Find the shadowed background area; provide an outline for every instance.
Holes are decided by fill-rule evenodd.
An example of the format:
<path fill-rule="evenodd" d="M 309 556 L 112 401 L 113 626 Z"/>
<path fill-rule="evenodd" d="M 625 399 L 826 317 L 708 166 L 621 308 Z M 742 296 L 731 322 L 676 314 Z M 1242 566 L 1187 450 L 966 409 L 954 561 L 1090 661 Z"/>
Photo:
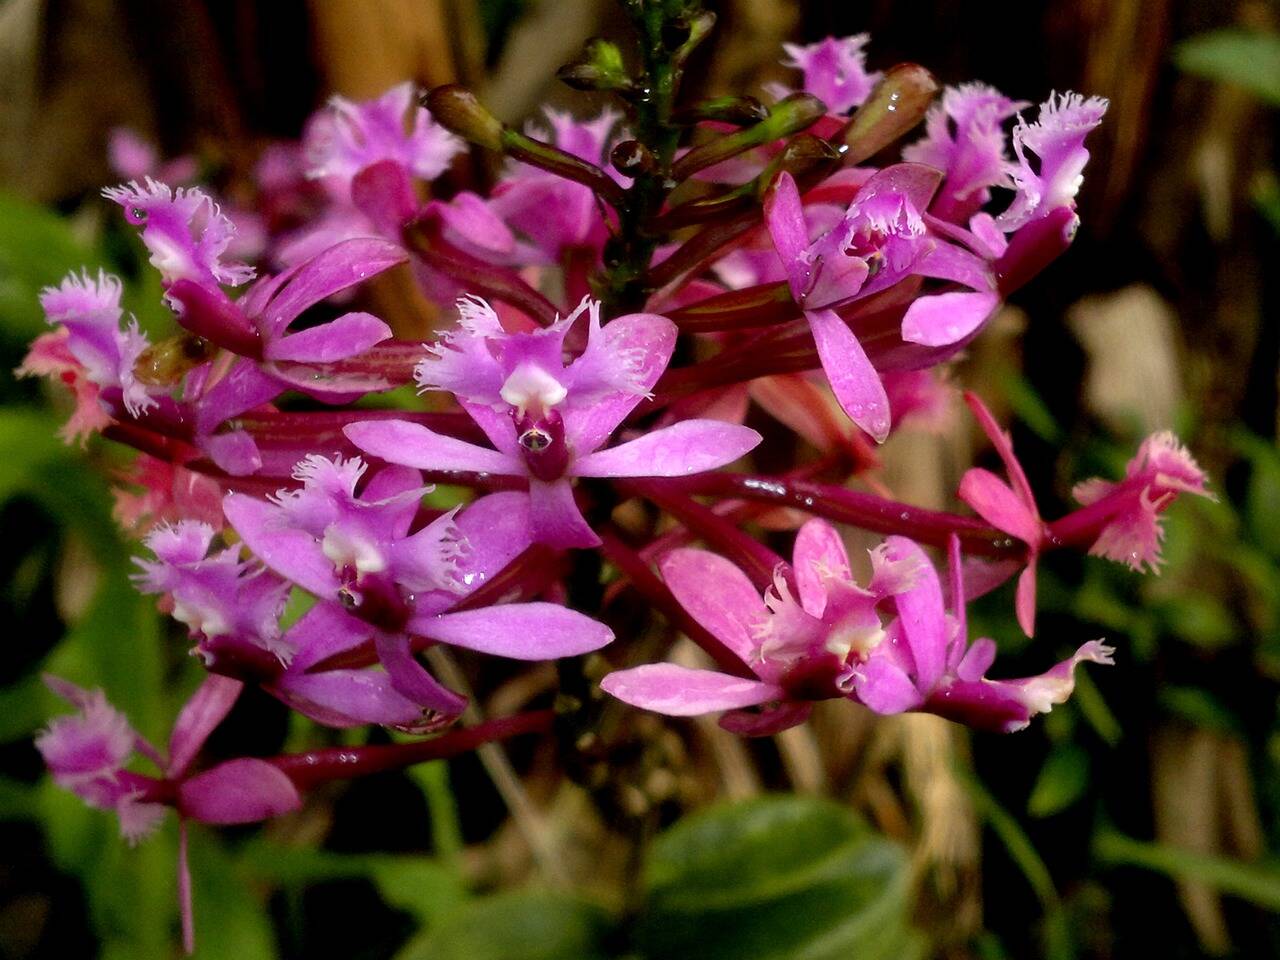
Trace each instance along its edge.
<path fill-rule="evenodd" d="M 696 54 L 685 96 L 751 91 L 786 77 L 780 44 L 869 31 L 871 68 L 919 61 L 950 85 L 978 78 L 1028 102 L 1067 88 L 1110 98 L 1079 200 L 1083 225 L 1072 249 L 1010 303 L 952 372 L 953 382 L 980 391 L 1012 433 L 1046 516 L 1058 516 L 1075 477 L 1113 473 L 1144 434 L 1174 427 L 1195 452 L 1220 498 L 1170 514 L 1164 573 L 1148 579 L 1055 553 L 1042 578 L 1041 645 L 1025 658 L 1007 587 L 975 603 L 972 616 L 1017 676 L 1082 639 L 1105 635 L 1121 654 L 1042 724 L 1010 737 L 971 733 L 930 716 L 883 717 L 822 703 L 809 724 L 763 741 L 740 742 L 711 723 L 635 718 L 635 755 L 613 758 L 612 780 L 592 794 L 560 777 L 550 745 L 509 748 L 514 786 L 481 755 L 368 779 L 312 798 L 303 813 L 266 827 L 197 835 L 198 912 L 230 919 L 202 942 L 202 956 L 555 958 L 607 956 L 628 937 L 566 894 L 587 892 L 662 945 L 635 904 L 636 821 L 664 827 L 713 801 L 791 792 L 813 800 L 803 812 L 754 807 L 755 822 L 797 836 L 797 862 L 809 868 L 873 828 L 908 851 L 892 881 L 868 858 L 849 887 L 796 886 L 805 896 L 770 893 L 769 910 L 821 931 L 827 914 L 890 929 L 874 910 L 902 913 L 919 932 L 909 954 L 952 958 L 1269 956 L 1280 952 L 1280 717 L 1280 459 L 1278 430 L 1280 201 L 1274 144 L 1280 95 L 1280 43 L 1273 4 L 1149 0 L 984 4 L 875 0 L 860 4 L 723 0 L 714 39 Z M 116 178 L 107 159 L 109 131 L 129 126 L 168 157 L 193 153 L 225 198 L 243 193 L 262 148 L 291 137 L 330 94 L 369 98 L 408 78 L 424 87 L 463 80 L 507 123 L 533 119 L 542 103 L 593 115 L 600 100 L 555 83 L 554 73 L 591 35 L 621 36 L 624 20 L 607 0 L 205 0 L 9 0 L 0 7 L 0 351 L 11 370 L 42 325 L 35 295 L 90 243 L 127 273 L 133 250 L 93 195 Z M 0 667 L 0 957 L 165 956 L 173 939 L 170 834 L 134 850 L 48 785 L 30 737 L 52 710 L 37 672 L 97 650 L 113 696 L 145 725 L 158 723 L 160 693 L 188 684 L 183 644 L 124 581 L 129 550 L 111 530 L 106 487 L 25 413 L 41 401 L 36 383 L 0 380 L 8 418 L 0 426 L 0 605 L 9 628 Z M 963 416 L 894 436 L 885 452 L 884 481 L 899 500 L 946 508 L 978 439 Z M 276 750 L 309 735 L 273 699 L 247 695 L 209 746 L 216 756 Z M 517 670 L 467 661 L 480 702 L 491 715 L 550 700 L 553 667 Z M 373 309 L 405 337 L 447 322 L 391 276 L 373 287 Z M 700 915 L 703 957 L 754 957 L 710 942 L 737 916 L 723 904 Z M 446 174 L 445 189 L 487 182 L 497 165 L 475 155 Z M 49 463 L 43 482 L 65 484 L 61 499 L 36 494 L 10 461 Z M 679 833 L 651 856 L 678 861 Z M 828 956 L 811 945 L 759 956 Z M 879 956 L 903 956 L 887 933 Z M 91 447 L 99 474 L 114 460 Z"/>

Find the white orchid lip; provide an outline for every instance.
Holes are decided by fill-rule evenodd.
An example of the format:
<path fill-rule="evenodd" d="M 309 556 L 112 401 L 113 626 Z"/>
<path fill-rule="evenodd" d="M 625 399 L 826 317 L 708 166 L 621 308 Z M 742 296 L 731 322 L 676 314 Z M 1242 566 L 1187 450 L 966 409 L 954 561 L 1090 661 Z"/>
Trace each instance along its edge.
<path fill-rule="evenodd" d="M 326 530 L 320 546 L 325 557 L 332 561 L 337 569 L 353 569 L 360 575 L 384 572 L 387 567 L 387 560 L 374 544 L 344 529 L 339 524 L 332 524 Z"/>
<path fill-rule="evenodd" d="M 515 408 L 519 416 L 527 414 L 538 417 L 563 401 L 567 395 L 567 388 L 543 368 L 533 363 L 526 362 L 518 365 L 506 379 L 500 390 L 502 401 Z"/>

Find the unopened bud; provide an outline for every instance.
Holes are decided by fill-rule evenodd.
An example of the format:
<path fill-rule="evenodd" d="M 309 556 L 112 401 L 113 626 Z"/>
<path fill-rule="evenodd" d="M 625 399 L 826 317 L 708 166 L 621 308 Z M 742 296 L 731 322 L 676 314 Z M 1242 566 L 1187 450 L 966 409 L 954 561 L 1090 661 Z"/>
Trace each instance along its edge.
<path fill-rule="evenodd" d="M 937 82 L 930 72 L 917 64 L 908 63 L 898 65 L 888 70 L 853 116 L 844 134 L 844 140 L 847 147 L 845 163 L 857 164 L 872 156 L 907 132 L 921 121 L 939 89 Z"/>
<path fill-rule="evenodd" d="M 482 105 L 474 93 L 459 84 L 449 84 L 434 88 L 420 99 L 420 104 L 428 109 L 435 119 L 447 129 L 469 141 L 485 148 L 497 151 L 502 149 L 503 124 Z"/>
<path fill-rule="evenodd" d="M 681 125 L 690 125 L 704 121 L 717 121 L 743 126 L 757 123 L 767 118 L 770 110 L 759 100 L 750 96 L 726 96 L 695 101 L 673 112 L 672 122 Z"/>

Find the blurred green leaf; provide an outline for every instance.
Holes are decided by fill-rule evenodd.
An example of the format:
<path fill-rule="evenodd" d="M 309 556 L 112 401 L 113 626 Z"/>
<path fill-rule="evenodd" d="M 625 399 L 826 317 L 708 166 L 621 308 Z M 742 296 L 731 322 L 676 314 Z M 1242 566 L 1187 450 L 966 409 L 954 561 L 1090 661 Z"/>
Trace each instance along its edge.
<path fill-rule="evenodd" d="M 1240 897 L 1271 911 L 1280 911 L 1280 869 L 1271 864 L 1257 864 L 1190 852 L 1166 845 L 1139 841 L 1110 830 L 1102 830 L 1095 834 L 1093 850 L 1096 856 L 1103 863 L 1112 866 L 1137 866 L 1181 879 L 1200 881 L 1224 893 Z"/>
<path fill-rule="evenodd" d="M 196 942 L 195 958 L 233 958 L 237 960 L 273 960 L 278 954 L 272 929 L 261 894 L 250 881 L 236 869 L 236 865 L 226 852 L 217 834 L 198 825 L 188 825 Z"/>
<path fill-rule="evenodd" d="M 1082 747 L 1073 743 L 1063 743 L 1051 751 L 1041 769 L 1028 800 L 1027 812 L 1036 817 L 1046 817 L 1060 812 L 1079 800 L 1088 787 L 1090 767 L 1089 755 Z"/>
<path fill-rule="evenodd" d="M 643 954 L 656 960 L 727 960 L 750 957 L 754 960 L 897 957 L 922 949 L 921 939 L 907 927 L 908 872 L 903 851 L 871 830 L 851 809 L 814 797 L 780 796 L 712 808 L 685 818 L 657 839 L 651 848 L 645 875 L 648 899 L 637 929 L 637 944 Z"/>
<path fill-rule="evenodd" d="M 37 295 L 43 287 L 58 283 L 70 270 L 103 265 L 101 255 L 76 237 L 66 220 L 40 206 L 0 192 L 0 327 L 5 338 L 20 341 L 30 340 L 45 330 L 46 326 Z"/>
<path fill-rule="evenodd" d="M 450 785 L 448 762 L 443 760 L 411 766 L 407 772 L 409 776 L 421 789 L 427 802 L 431 820 L 433 846 L 439 856 L 451 864 L 456 865 L 463 848 L 463 841 L 456 800 Z"/>
<path fill-rule="evenodd" d="M 439 926 L 414 939 L 397 955 L 396 960 L 603 960 L 609 955 L 602 944 L 613 928 L 613 918 L 601 908 L 573 897 L 548 892 L 522 891 L 500 894 L 475 901 L 443 918 Z"/>
<path fill-rule="evenodd" d="M 0 820 L 20 820 L 35 819 L 39 813 L 39 802 L 36 787 L 0 776 Z"/>
<path fill-rule="evenodd" d="M 1207 593 L 1182 592 L 1164 599 L 1160 608 L 1170 633 L 1197 646 L 1208 649 L 1217 649 L 1230 644 L 1238 638 L 1238 627 L 1232 614 L 1220 600 Z"/>
<path fill-rule="evenodd" d="M 1012 411 L 1037 437 L 1051 444 L 1060 444 L 1062 440 L 1062 431 L 1046 404 L 1027 378 L 1012 367 L 1003 367 L 1000 372 L 999 381 Z"/>
<path fill-rule="evenodd" d="M 1249 462 L 1251 470 L 1244 508 L 1244 518 L 1249 531 L 1261 547 L 1274 557 L 1280 558 L 1280 450 L 1273 444 L 1241 429 L 1233 437 L 1235 447 Z"/>
<path fill-rule="evenodd" d="M 1158 703 L 1168 711 L 1200 727 L 1239 734 L 1241 728 L 1239 720 L 1221 701 L 1208 691 L 1199 687 L 1166 685 L 1158 691 Z"/>
<path fill-rule="evenodd" d="M 135 957 L 158 957 L 170 955 L 176 911 L 175 880 L 176 846 L 172 820 L 161 832 L 131 849 L 120 836 L 116 816 L 111 812 L 87 808 L 79 798 L 45 780 L 38 789 L 37 795 L 49 850 L 56 865 L 65 872 L 78 876 L 85 892 L 91 923 L 103 944 L 102 956 Z"/>
<path fill-rule="evenodd" d="M 1236 29 L 1223 29 L 1193 37 L 1177 45 L 1174 51 L 1174 61 L 1184 71 L 1216 81 L 1233 84 L 1247 90 L 1268 104 L 1280 106 L 1280 35 Z"/>
<path fill-rule="evenodd" d="M 1081 714 L 1099 737 L 1110 746 L 1117 746 L 1122 736 L 1122 728 L 1103 696 L 1096 683 L 1088 671 L 1077 671 L 1075 681 L 1076 685 L 1073 699 Z"/>
<path fill-rule="evenodd" d="M 438 921 L 452 914 L 467 897 L 459 874 L 432 858 L 417 856 L 372 854 L 344 854 L 308 847 L 287 847 L 262 840 L 246 846 L 241 853 L 241 862 L 246 871 L 257 877 L 267 878 L 284 886 L 301 886 L 325 880 L 349 878 L 372 879 L 386 903 L 412 914 L 425 923 Z"/>

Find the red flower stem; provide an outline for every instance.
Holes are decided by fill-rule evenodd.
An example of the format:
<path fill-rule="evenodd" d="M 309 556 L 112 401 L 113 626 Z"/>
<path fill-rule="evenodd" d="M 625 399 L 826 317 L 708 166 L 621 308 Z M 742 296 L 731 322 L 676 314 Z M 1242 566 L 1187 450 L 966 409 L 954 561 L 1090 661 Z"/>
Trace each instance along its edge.
<path fill-rule="evenodd" d="M 775 553 L 706 507 L 690 498 L 686 489 L 668 480 L 650 478 L 615 482 L 617 488 L 625 494 L 642 496 L 670 514 L 741 568 L 762 592 L 773 584 L 775 569 L 780 565 L 786 568 L 785 561 Z"/>
<path fill-rule="evenodd" d="M 965 553 L 995 559 L 1017 559 L 1024 555 L 1026 546 L 975 518 L 922 508 L 838 486 L 800 479 L 719 472 L 672 480 L 666 479 L 645 481 L 652 487 L 678 490 L 686 494 L 701 494 L 759 501 L 800 510 L 809 514 L 880 533 L 902 535 L 919 542 L 945 548 L 952 533 L 959 537 Z"/>
<path fill-rule="evenodd" d="M 525 735 L 545 734 L 551 731 L 555 717 L 554 710 L 547 709 L 488 720 L 471 727 L 455 730 L 430 739 L 396 744 L 326 749 L 266 758 L 267 762 L 284 772 L 301 792 L 326 783 L 406 768 L 420 763 L 453 757 L 488 743 Z"/>
<path fill-rule="evenodd" d="M 411 252 L 427 265 L 447 274 L 465 290 L 499 300 L 519 309 L 544 326 L 551 324 L 559 314 L 554 305 L 513 271 L 487 263 L 451 245 L 440 236 L 439 226 L 429 221 L 420 220 L 404 227 L 404 240 Z"/>
<path fill-rule="evenodd" d="M 602 549 L 606 557 L 623 575 L 666 619 L 706 652 L 722 670 L 737 676 L 755 680 L 755 675 L 742 660 L 686 612 L 667 587 L 637 552 L 621 541 L 612 526 L 604 526 L 597 531 L 602 541 Z"/>

